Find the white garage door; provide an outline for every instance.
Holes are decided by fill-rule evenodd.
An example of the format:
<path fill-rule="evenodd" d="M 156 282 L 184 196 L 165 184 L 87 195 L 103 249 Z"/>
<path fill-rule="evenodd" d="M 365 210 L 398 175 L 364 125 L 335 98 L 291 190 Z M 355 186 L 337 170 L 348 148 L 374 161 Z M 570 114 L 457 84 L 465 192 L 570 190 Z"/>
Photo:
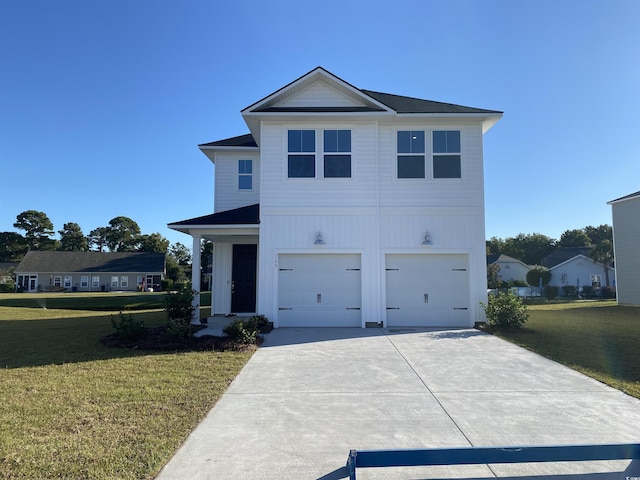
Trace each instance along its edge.
<path fill-rule="evenodd" d="M 387 326 L 424 326 L 428 327 L 445 326 L 470 326 L 468 258 L 466 255 L 394 255 L 386 255 L 386 290 Z"/>
<path fill-rule="evenodd" d="M 292 326 L 361 327 L 361 262 L 359 254 L 280 254 L 278 258 L 278 322 L 281 327 Z"/>

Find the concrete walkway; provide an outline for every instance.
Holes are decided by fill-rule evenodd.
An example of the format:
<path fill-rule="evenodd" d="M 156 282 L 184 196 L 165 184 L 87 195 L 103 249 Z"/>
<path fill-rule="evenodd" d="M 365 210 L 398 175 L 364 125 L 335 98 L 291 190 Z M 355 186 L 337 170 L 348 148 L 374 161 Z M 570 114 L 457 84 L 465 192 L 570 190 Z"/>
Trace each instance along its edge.
<path fill-rule="evenodd" d="M 337 480 L 348 476 L 344 466 L 350 449 L 391 449 L 438 447 L 503 446 L 640 442 L 640 401 L 560 365 L 500 339 L 474 330 L 429 331 L 416 329 L 310 329 L 287 328 L 274 330 L 200 425 L 192 433 L 157 478 L 161 480 L 186 479 L 300 480 L 305 479 Z M 531 477 L 570 480 L 580 478 L 623 480 L 627 477 L 640 476 L 640 462 L 621 461 L 504 465 L 488 465 L 358 469 L 358 479 L 489 478 Z"/>

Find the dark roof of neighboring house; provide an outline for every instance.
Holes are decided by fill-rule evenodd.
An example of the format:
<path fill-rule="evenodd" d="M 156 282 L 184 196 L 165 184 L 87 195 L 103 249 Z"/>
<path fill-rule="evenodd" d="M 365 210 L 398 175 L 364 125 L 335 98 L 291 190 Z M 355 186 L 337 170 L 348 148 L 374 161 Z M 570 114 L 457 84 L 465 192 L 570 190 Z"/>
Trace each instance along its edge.
<path fill-rule="evenodd" d="M 593 247 L 560 247 L 542 259 L 541 264 L 547 268 L 551 268 L 564 262 L 578 255 L 584 255 L 585 257 L 589 257 L 589 253 Z"/>
<path fill-rule="evenodd" d="M 259 204 L 247 206 L 190 219 L 177 222 L 170 223 L 169 226 L 222 225 L 251 225 L 260 223 L 259 214 Z"/>
<path fill-rule="evenodd" d="M 623 200 L 625 200 L 639 196 L 640 196 L 640 191 L 633 193 L 613 200 L 609 201 L 611 202 L 606 202 L 609 204 L 617 202 Z"/>
<path fill-rule="evenodd" d="M 238 136 L 213 142 L 202 144 L 198 146 L 202 147 L 204 146 L 229 147 L 250 147 L 257 148 L 257 144 L 251 134 L 247 134 Z"/>
<path fill-rule="evenodd" d="M 142 252 L 78 252 L 56 251 L 29 251 L 16 269 L 16 273 L 21 272 L 35 273 L 40 272 L 114 272 L 165 272 L 165 254 Z"/>
<path fill-rule="evenodd" d="M 494 263 L 498 260 L 501 255 L 502 254 L 492 254 L 486 256 L 487 265 L 490 265 Z"/>

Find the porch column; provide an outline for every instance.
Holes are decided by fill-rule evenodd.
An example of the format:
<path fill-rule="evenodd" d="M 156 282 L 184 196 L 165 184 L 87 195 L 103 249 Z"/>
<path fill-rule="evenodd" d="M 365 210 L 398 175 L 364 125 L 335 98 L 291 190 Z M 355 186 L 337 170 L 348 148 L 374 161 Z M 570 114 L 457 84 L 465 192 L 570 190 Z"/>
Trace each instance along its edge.
<path fill-rule="evenodd" d="M 193 301 L 194 311 L 191 324 L 200 325 L 200 281 L 201 277 L 200 273 L 201 265 L 200 257 L 201 235 L 192 235 L 193 240 L 192 253 L 192 288 L 195 292 Z"/>

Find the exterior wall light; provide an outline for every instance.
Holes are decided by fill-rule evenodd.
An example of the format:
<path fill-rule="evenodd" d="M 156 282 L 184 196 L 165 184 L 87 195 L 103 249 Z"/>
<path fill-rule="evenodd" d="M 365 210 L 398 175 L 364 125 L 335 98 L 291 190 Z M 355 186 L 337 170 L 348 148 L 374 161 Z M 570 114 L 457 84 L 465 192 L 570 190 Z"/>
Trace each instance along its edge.
<path fill-rule="evenodd" d="M 314 243 L 316 245 L 324 245 L 325 243 L 323 236 L 321 232 L 317 232 L 316 235 Z"/>
<path fill-rule="evenodd" d="M 429 231 L 426 231 L 424 237 L 422 244 L 425 245 L 430 245 L 433 243 Z"/>

